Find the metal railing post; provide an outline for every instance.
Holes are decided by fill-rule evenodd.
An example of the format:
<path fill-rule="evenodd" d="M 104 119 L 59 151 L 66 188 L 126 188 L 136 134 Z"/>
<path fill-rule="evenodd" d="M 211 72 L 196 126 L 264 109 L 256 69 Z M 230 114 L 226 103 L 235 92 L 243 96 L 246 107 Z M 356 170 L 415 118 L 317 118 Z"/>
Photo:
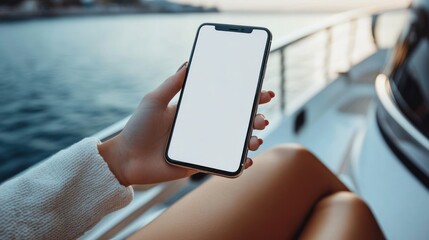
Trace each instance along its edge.
<path fill-rule="evenodd" d="M 378 19 L 380 14 L 376 13 L 371 16 L 371 33 L 374 45 L 378 51 L 379 47 L 376 35 L 377 25 Z"/>
<path fill-rule="evenodd" d="M 330 64 L 331 59 L 332 37 L 332 31 L 331 27 L 327 27 L 325 31 L 327 35 L 326 42 L 325 66 L 325 79 L 328 84 L 329 80 Z"/>
<path fill-rule="evenodd" d="M 286 104 L 286 66 L 285 51 L 286 47 L 284 47 L 280 49 L 280 98 L 281 96 L 280 103 L 280 107 L 283 114 L 285 112 Z"/>
<path fill-rule="evenodd" d="M 349 71 L 353 65 L 353 55 L 356 41 L 357 33 L 357 19 L 352 19 L 350 22 L 350 27 L 349 40 L 348 53 Z"/>

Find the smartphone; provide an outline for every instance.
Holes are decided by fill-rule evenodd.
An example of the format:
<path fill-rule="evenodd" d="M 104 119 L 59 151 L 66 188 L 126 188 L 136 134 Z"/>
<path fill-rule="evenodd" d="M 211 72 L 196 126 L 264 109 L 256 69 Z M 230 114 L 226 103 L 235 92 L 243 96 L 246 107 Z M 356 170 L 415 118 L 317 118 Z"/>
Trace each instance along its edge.
<path fill-rule="evenodd" d="M 172 126 L 166 149 L 165 158 L 168 163 L 178 166 L 195 169 L 199 171 L 229 177 L 236 177 L 241 174 L 247 157 L 248 143 L 252 133 L 253 122 L 257 108 L 272 37 L 268 28 L 210 23 L 204 23 L 198 29 L 188 65 L 186 77 L 178 102 L 176 114 Z"/>

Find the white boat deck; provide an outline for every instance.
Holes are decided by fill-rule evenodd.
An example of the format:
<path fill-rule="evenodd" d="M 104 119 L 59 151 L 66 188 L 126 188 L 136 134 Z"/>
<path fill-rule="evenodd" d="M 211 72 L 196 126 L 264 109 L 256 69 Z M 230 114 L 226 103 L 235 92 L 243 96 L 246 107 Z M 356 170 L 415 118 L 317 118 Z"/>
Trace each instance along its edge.
<path fill-rule="evenodd" d="M 297 143 L 306 147 L 322 160 L 333 172 L 339 175 L 345 173 L 347 165 L 351 160 L 353 143 L 358 136 L 365 130 L 365 123 L 368 111 L 375 97 L 374 83 L 376 75 L 383 66 L 386 51 L 381 51 L 355 66 L 348 75 L 342 74 L 334 81 L 330 85 L 319 92 L 313 89 L 313 96 L 303 96 L 303 98 L 289 104 L 285 117 L 273 124 L 266 131 L 270 133 L 264 138 L 264 145 L 254 155 L 261 151 L 278 144 L 289 143 Z M 295 119 L 303 110 L 305 113 L 305 123 L 298 133 L 294 132 Z"/>

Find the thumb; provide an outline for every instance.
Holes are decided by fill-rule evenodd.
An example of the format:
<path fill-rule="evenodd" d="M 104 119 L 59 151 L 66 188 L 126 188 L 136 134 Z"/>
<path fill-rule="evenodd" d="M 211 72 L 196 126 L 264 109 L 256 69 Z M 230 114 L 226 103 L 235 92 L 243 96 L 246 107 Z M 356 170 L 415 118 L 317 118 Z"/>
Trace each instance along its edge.
<path fill-rule="evenodd" d="M 186 74 L 187 68 L 187 62 L 185 62 L 174 75 L 171 76 L 167 79 L 159 86 L 152 92 L 150 94 L 154 99 L 158 100 L 161 104 L 166 105 L 170 102 L 173 97 L 179 92 L 183 85 Z"/>

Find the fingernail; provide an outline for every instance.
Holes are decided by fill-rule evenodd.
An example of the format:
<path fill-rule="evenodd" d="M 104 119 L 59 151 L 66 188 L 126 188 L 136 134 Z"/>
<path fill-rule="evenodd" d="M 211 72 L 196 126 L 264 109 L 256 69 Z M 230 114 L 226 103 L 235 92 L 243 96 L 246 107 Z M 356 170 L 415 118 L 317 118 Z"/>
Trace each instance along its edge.
<path fill-rule="evenodd" d="M 249 158 L 249 163 L 248 167 L 252 166 L 253 164 L 253 160 Z"/>
<path fill-rule="evenodd" d="M 176 72 L 178 72 L 183 68 L 186 66 L 187 66 L 188 62 L 187 61 L 183 63 Z"/>
<path fill-rule="evenodd" d="M 275 93 L 273 91 L 270 91 L 268 92 L 272 99 L 275 95 Z"/>
<path fill-rule="evenodd" d="M 269 125 L 269 121 L 267 120 L 265 120 L 265 124 L 266 126 Z"/>
<path fill-rule="evenodd" d="M 258 139 L 258 141 L 260 145 L 263 144 L 263 140 L 262 139 Z"/>

